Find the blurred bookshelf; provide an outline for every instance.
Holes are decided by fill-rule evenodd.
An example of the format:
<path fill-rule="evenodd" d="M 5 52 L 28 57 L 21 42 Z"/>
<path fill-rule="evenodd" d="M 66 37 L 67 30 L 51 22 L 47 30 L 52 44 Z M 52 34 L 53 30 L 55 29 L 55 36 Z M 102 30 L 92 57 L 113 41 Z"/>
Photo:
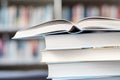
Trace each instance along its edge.
<path fill-rule="evenodd" d="M 76 0 L 0 0 L 0 66 L 7 65 L 25 65 L 33 64 L 33 65 L 37 64 L 44 65 L 40 63 L 41 54 L 40 56 L 40 41 L 38 40 L 11 40 L 16 31 L 29 27 L 31 27 L 51 20 L 58 19 L 64 19 L 69 20 L 75 22 L 79 21 L 82 17 L 83 18 L 91 16 L 100 16 L 107 17 L 120 18 L 120 1 L 118 0 Z"/>
<path fill-rule="evenodd" d="M 44 63 L 40 63 L 41 56 L 40 55 L 40 41 L 38 40 L 12 40 L 10 39 L 14 36 L 15 32 L 21 29 L 22 29 L 34 26 L 48 21 L 53 20 L 54 16 L 53 18 L 54 1 L 52 0 L 0 0 L 0 66 L 16 66 L 25 65 L 23 66 L 30 65 L 28 66 L 37 65 L 39 64 L 40 66 L 45 65 Z"/>
<path fill-rule="evenodd" d="M 63 5 L 62 8 L 62 16 L 63 14 L 62 18 L 65 19 L 75 22 L 77 22 L 82 18 L 94 16 L 110 17 L 115 18 L 120 18 L 120 1 L 118 0 L 63 0 L 62 5 Z"/>

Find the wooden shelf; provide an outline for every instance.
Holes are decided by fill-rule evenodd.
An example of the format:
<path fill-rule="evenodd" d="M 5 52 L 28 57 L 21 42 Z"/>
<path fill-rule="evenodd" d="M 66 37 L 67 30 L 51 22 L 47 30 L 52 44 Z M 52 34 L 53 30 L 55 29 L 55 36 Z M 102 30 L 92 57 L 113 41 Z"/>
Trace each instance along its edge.
<path fill-rule="evenodd" d="M 50 3 L 48 2 L 53 2 L 55 0 L 7 0 L 5 1 L 14 2 L 45 2 Z"/>
<path fill-rule="evenodd" d="M 13 33 L 19 30 L 21 29 L 9 28 L 11 29 L 4 29 L 0 28 L 0 33 Z"/>
<path fill-rule="evenodd" d="M 16 59 L 10 58 L 12 59 L 5 57 L 7 58 L 0 58 L 0 65 L 29 65 L 33 64 L 31 65 L 38 64 L 43 64 L 45 63 L 40 63 L 40 59 L 37 58 L 33 59 L 23 59 L 19 58 L 21 59 L 14 58 Z"/>
<path fill-rule="evenodd" d="M 15 4 L 20 5 L 18 4 L 23 5 L 33 5 L 35 6 L 39 5 L 37 6 L 48 4 L 53 4 L 54 2 L 54 0 L 7 0 L 8 2 L 8 4 Z"/>
<path fill-rule="evenodd" d="M 41 64 L 3 64 L 1 65 L 0 63 L 0 70 L 32 70 L 36 69 L 37 71 L 37 69 L 40 70 L 46 70 L 47 72 L 48 68 L 47 64 L 43 63 Z"/>
<path fill-rule="evenodd" d="M 104 4 L 108 3 L 106 4 L 111 4 L 120 5 L 120 0 L 62 0 L 63 7 L 65 5 L 73 5 L 77 3 L 86 4 L 84 5 L 89 5 L 94 4 L 95 5 Z"/>

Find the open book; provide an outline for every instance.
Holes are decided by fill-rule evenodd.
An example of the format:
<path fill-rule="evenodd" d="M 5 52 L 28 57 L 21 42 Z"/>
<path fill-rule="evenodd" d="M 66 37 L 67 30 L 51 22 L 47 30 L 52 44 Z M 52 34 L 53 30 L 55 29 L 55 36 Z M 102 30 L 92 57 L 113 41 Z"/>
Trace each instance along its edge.
<path fill-rule="evenodd" d="M 73 23 L 69 21 L 63 20 L 55 20 L 44 23 L 41 24 L 33 27 L 18 31 L 13 38 L 13 39 L 28 38 L 35 37 L 35 38 L 39 37 L 37 38 L 47 35 L 55 34 L 68 33 L 79 33 L 93 31 L 93 32 L 96 31 L 119 31 L 120 29 L 120 20 L 116 19 L 107 18 L 99 17 L 91 17 L 83 19 L 76 23 Z"/>

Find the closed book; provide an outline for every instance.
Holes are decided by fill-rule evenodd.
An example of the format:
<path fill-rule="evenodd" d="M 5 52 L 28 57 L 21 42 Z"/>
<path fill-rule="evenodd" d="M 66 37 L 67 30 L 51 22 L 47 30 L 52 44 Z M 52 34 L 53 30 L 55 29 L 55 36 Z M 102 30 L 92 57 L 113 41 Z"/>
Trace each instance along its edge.
<path fill-rule="evenodd" d="M 110 47 L 112 48 L 103 48 L 87 49 L 74 49 L 58 50 L 47 50 L 41 51 L 42 58 L 41 56 L 41 58 L 42 62 L 51 63 L 55 63 L 70 62 L 83 62 L 88 61 L 86 62 L 95 61 L 119 61 L 120 59 L 120 48 L 114 48 Z"/>
<path fill-rule="evenodd" d="M 52 64 L 54 63 L 50 64 L 48 62 L 48 69 L 49 67 L 48 74 L 49 72 L 48 77 L 49 78 L 58 78 L 73 77 L 78 77 L 82 79 L 92 78 L 93 76 L 93 78 L 103 76 L 120 76 L 120 62 L 118 61 L 105 61 L 103 62 L 82 62 L 66 63 L 60 63 Z"/>
<path fill-rule="evenodd" d="M 118 32 L 92 32 L 94 33 L 90 33 L 76 34 L 68 34 L 64 35 L 66 34 L 61 35 L 57 35 L 45 36 L 45 40 L 43 45 L 44 47 L 44 49 L 49 50 L 65 49 L 71 49 L 86 48 L 91 48 L 91 47 L 95 48 L 100 47 L 98 48 L 102 47 L 115 46 L 120 46 L 120 33 Z"/>
<path fill-rule="evenodd" d="M 73 77 L 61 78 L 54 78 L 51 80 L 120 80 L 120 76 L 101 76 L 97 77 L 93 78 L 94 77 L 86 79 L 82 79 L 79 77 Z"/>

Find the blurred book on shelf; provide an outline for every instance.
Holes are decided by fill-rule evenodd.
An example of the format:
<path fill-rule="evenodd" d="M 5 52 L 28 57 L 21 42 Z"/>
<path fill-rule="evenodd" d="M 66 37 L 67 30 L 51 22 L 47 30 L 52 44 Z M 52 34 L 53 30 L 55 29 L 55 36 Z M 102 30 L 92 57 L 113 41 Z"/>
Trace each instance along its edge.
<path fill-rule="evenodd" d="M 80 17 L 81 19 L 85 17 L 96 16 L 109 17 L 116 18 L 120 18 L 120 6 L 119 5 L 111 4 L 112 5 L 107 4 L 95 5 L 97 4 L 92 5 L 88 5 L 90 4 L 86 5 L 79 3 L 78 3 L 76 4 L 71 5 L 73 6 L 69 5 L 65 5 L 63 6 L 63 10 L 62 15 L 63 13 L 63 19 L 70 20 L 74 22 L 75 22 L 79 21 Z"/>
<path fill-rule="evenodd" d="M 28 27 L 39 24 L 40 23 L 41 23 L 52 20 L 53 18 L 53 6 L 49 4 L 42 6 L 37 6 L 27 5 L 29 6 L 23 5 L 17 5 L 19 6 L 15 5 L 6 6 L 8 5 L 2 5 L 0 11 L 0 19 L 1 17 L 0 22 L 0 27 L 3 28 L 17 28 L 15 27 L 19 28 L 23 28 Z"/>

